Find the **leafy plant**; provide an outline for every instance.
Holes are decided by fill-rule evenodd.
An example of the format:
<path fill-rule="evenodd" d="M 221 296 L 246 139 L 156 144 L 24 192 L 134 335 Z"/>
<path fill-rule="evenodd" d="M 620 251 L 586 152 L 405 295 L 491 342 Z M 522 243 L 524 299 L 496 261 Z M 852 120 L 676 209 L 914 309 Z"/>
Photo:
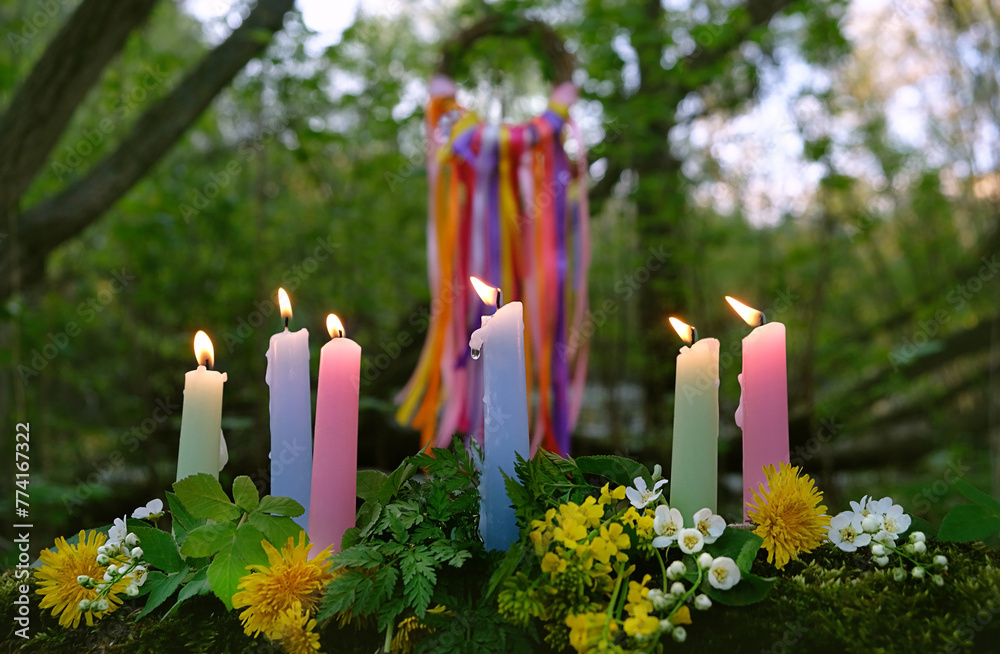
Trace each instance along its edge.
<path fill-rule="evenodd" d="M 344 536 L 348 545 L 332 559 L 339 573 L 327 587 L 324 602 L 318 616 L 320 620 L 339 614 L 349 620 L 377 618 L 378 629 L 386 632 L 386 644 L 390 642 L 394 628 L 400 618 L 409 615 L 423 621 L 433 603 L 441 604 L 456 596 L 465 596 L 468 575 L 456 572 L 474 559 L 481 563 L 488 558 L 478 531 L 479 505 L 478 474 L 467 450 L 457 441 L 453 451 L 435 448 L 432 455 L 423 452 L 406 460 L 389 476 L 367 472 L 359 473 L 358 494 L 367 500 L 358 513 L 357 527 Z M 422 468 L 427 477 L 419 481 L 416 476 Z"/>
<path fill-rule="evenodd" d="M 291 518 L 303 514 L 303 507 L 290 498 L 265 496 L 261 499 L 250 477 L 240 476 L 234 480 L 232 501 L 217 480 L 209 474 L 197 474 L 173 484 L 174 493 L 166 493 L 171 516 L 172 535 L 138 520 L 128 519 L 128 528 L 140 538 L 147 562 L 159 569 L 150 573 L 143 590 L 149 597 L 138 618 L 144 617 L 162 604 L 180 589 L 177 601 L 164 617 L 175 612 L 180 604 L 194 596 L 214 593 L 231 611 L 232 598 L 242 577 L 248 573 L 246 565 L 267 563 L 267 557 L 260 543 L 265 540 L 279 547 L 302 530 Z"/>

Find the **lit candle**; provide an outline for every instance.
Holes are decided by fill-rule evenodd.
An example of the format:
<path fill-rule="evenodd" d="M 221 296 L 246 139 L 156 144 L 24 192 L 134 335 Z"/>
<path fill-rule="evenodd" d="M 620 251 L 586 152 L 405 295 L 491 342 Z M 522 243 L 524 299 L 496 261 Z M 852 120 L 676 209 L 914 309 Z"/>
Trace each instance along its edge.
<path fill-rule="evenodd" d="M 719 375 L 718 371 L 720 344 L 715 338 L 698 339 L 696 329 L 671 316 L 669 321 L 680 336 L 688 344 L 682 347 L 677 358 L 676 369 L 672 454 L 670 483 L 670 506 L 679 510 L 687 523 L 698 510 L 706 507 L 717 513 L 717 485 L 719 409 L 718 400 Z"/>
<path fill-rule="evenodd" d="M 308 532 L 315 551 L 319 551 L 332 544 L 334 552 L 339 552 L 341 540 L 346 530 L 355 526 L 359 395 L 361 347 L 354 341 L 345 337 L 342 324 L 335 314 L 329 314 L 326 325 L 332 339 L 321 348 L 317 401 L 315 437 L 315 451 L 311 490 L 311 508 Z"/>
<path fill-rule="evenodd" d="M 515 453 L 526 459 L 530 456 L 528 428 L 524 341 L 523 307 L 519 301 L 503 305 L 501 291 L 471 277 L 473 285 L 485 303 L 498 307 L 494 315 L 482 317 L 482 326 L 471 334 L 470 343 L 473 358 L 483 357 L 484 375 L 484 458 L 480 484 L 481 502 L 480 533 L 488 550 L 507 550 L 518 537 L 515 513 L 506 491 L 503 474 L 514 477 Z"/>
<path fill-rule="evenodd" d="M 220 469 L 220 441 L 223 385 L 228 375 L 210 369 L 214 363 L 214 349 L 210 339 L 204 331 L 198 331 L 194 339 L 194 349 L 198 366 L 196 370 L 185 373 L 185 380 L 177 468 L 177 480 L 201 473 L 208 473 L 217 479 Z"/>
<path fill-rule="evenodd" d="M 735 415 L 736 422 L 743 432 L 744 515 L 746 520 L 746 503 L 753 501 L 752 490 L 767 482 L 763 467 L 789 461 L 789 445 L 785 326 L 781 323 L 767 323 L 763 313 L 727 296 L 727 301 L 753 329 L 742 341 L 742 373 L 739 377 L 741 388 L 741 400 Z"/>
<path fill-rule="evenodd" d="M 304 507 L 305 512 L 294 520 L 304 529 L 308 526 L 310 483 L 312 468 L 311 388 L 310 383 L 308 333 L 305 328 L 291 333 L 288 328 L 288 321 L 292 316 L 291 305 L 285 289 L 279 289 L 278 295 L 281 314 L 285 324 L 283 332 L 272 335 L 266 355 L 268 361 L 265 380 L 270 389 L 271 479 L 271 495 L 293 498 Z"/>

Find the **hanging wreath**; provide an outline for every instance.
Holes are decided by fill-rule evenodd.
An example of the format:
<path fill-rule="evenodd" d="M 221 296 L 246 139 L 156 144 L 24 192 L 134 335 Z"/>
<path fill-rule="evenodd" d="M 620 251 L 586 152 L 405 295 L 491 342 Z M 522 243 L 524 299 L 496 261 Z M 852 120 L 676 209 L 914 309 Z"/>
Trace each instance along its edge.
<path fill-rule="evenodd" d="M 469 334 L 480 325 L 485 309 L 468 284 L 471 275 L 502 289 L 506 299 L 520 301 L 524 304 L 526 370 L 532 453 L 539 447 L 567 456 L 571 437 L 580 408 L 587 363 L 587 272 L 590 255 L 586 188 L 587 162 L 580 130 L 568 113 L 579 92 L 571 80 L 576 60 L 553 29 L 540 21 L 491 16 L 464 30 L 444 45 L 438 68 L 431 82 L 426 117 L 429 192 L 428 203 L 428 269 L 432 300 L 431 325 L 416 370 L 398 398 L 398 420 L 421 431 L 423 442 L 446 448 L 454 432 L 463 432 L 482 442 L 483 380 L 468 351 Z M 555 85 L 544 113 L 520 124 L 489 124 L 457 102 L 453 76 L 474 44 L 487 37 L 527 39 L 539 57 L 545 77 Z M 567 134 L 578 142 L 575 161 L 570 160 L 563 145 Z"/>

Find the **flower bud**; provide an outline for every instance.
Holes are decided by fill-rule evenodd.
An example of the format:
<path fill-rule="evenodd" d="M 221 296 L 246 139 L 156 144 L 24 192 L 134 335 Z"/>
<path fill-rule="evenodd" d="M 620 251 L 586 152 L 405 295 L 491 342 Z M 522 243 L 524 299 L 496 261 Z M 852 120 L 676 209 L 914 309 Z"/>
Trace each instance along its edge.
<path fill-rule="evenodd" d="M 670 593 L 677 597 L 681 597 L 686 593 L 686 589 L 684 585 L 680 582 L 674 582 L 670 588 Z"/>
<path fill-rule="evenodd" d="M 895 581 L 900 582 L 904 581 L 908 577 L 907 572 L 905 568 L 901 567 L 898 567 L 893 570 L 893 577 Z"/>
<path fill-rule="evenodd" d="M 911 543 L 924 542 L 926 538 L 924 533 L 920 531 L 916 531 L 909 535 L 909 539 Z"/>
<path fill-rule="evenodd" d="M 108 566 L 107 571 L 108 573 L 112 575 L 116 575 L 118 572 L 118 566 L 117 566 L 113 564 Z"/>
<path fill-rule="evenodd" d="M 889 556 L 881 556 L 875 558 L 875 563 L 880 567 L 886 567 L 889 562 Z"/>
<path fill-rule="evenodd" d="M 139 539 L 134 533 L 130 533 L 126 536 L 125 541 L 126 545 L 130 547 L 134 547 L 139 544 Z"/>
<path fill-rule="evenodd" d="M 667 569 L 667 578 L 672 581 L 684 576 L 686 573 L 686 567 L 684 563 L 680 561 L 673 561 Z"/>
<path fill-rule="evenodd" d="M 78 607 L 79 611 L 84 612 L 88 612 L 91 608 L 91 601 L 87 599 L 84 599 L 79 602 Z"/>
<path fill-rule="evenodd" d="M 135 597 L 139 595 L 139 590 L 137 586 L 133 583 L 128 585 L 125 592 L 130 597 Z"/>
<path fill-rule="evenodd" d="M 101 545 L 97 550 L 98 555 L 105 555 L 108 553 L 107 550 L 107 546 L 105 545 Z"/>
<path fill-rule="evenodd" d="M 931 576 L 932 582 L 936 585 L 940 586 L 944 586 L 944 581 L 943 577 L 939 574 L 935 574 Z"/>
<path fill-rule="evenodd" d="M 933 565 L 947 569 L 948 560 L 945 556 L 941 555 L 937 555 L 933 557 Z"/>
<path fill-rule="evenodd" d="M 704 611 L 712 607 L 712 602 L 709 597 L 703 594 L 698 594 L 694 599 L 694 606 L 696 609 Z"/>
<path fill-rule="evenodd" d="M 105 572 L 103 578 L 105 582 L 112 582 L 114 578 L 110 571 L 106 571 L 108 572 Z"/>
<path fill-rule="evenodd" d="M 700 568 L 704 570 L 708 569 L 712 566 L 713 559 L 712 555 L 704 551 L 699 557 L 697 561 Z"/>
<path fill-rule="evenodd" d="M 102 598 L 91 605 L 92 610 L 99 612 L 108 610 L 110 605 L 108 600 Z"/>
<path fill-rule="evenodd" d="M 862 528 L 864 532 L 869 533 L 875 533 L 879 531 L 880 527 L 878 519 L 874 515 L 870 515 L 865 517 L 862 521 Z"/>
<path fill-rule="evenodd" d="M 131 550 L 130 556 L 134 559 L 141 559 L 144 553 L 141 547 L 136 547 Z"/>
<path fill-rule="evenodd" d="M 669 633 L 673 630 L 674 626 L 668 619 L 661 619 L 659 625 L 660 630 L 665 633 Z"/>
<path fill-rule="evenodd" d="M 925 574 L 925 569 L 919 566 L 915 566 L 911 573 L 914 578 L 919 580 L 924 578 Z"/>
<path fill-rule="evenodd" d="M 885 549 L 883 545 L 879 543 L 872 544 L 871 550 L 874 557 L 879 557 L 885 556 Z"/>
<path fill-rule="evenodd" d="M 675 626 L 671 633 L 672 637 L 676 642 L 681 643 L 686 640 L 686 631 L 683 626 Z"/>
<path fill-rule="evenodd" d="M 913 544 L 914 551 L 919 554 L 926 552 L 926 545 L 924 541 L 918 541 Z"/>
<path fill-rule="evenodd" d="M 103 554 L 98 554 L 96 561 L 99 566 L 105 566 L 110 563 L 110 559 L 107 555 L 102 553 Z"/>
<path fill-rule="evenodd" d="M 915 553 L 915 548 L 914 544 L 910 543 L 906 543 L 902 548 L 905 553 L 911 555 Z"/>
<path fill-rule="evenodd" d="M 90 577 L 87 575 L 79 575 L 77 578 L 77 583 L 81 586 L 86 588 L 90 581 Z"/>

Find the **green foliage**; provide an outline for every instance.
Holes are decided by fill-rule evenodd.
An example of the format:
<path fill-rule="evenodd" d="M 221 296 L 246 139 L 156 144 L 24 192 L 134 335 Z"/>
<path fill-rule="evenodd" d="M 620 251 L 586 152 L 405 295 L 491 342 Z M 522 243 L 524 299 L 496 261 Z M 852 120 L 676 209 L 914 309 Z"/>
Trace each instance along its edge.
<path fill-rule="evenodd" d="M 483 561 L 488 558 L 478 533 L 479 502 L 478 477 L 472 457 L 457 440 L 453 450 L 437 449 L 408 458 L 390 475 L 381 477 L 361 472 L 359 486 L 370 499 L 359 512 L 358 524 L 350 544 L 332 559 L 339 574 L 328 584 L 319 618 L 324 619 L 340 614 L 347 620 L 376 618 L 379 630 L 392 630 L 401 617 L 412 615 L 423 621 L 434 602 L 441 604 L 448 593 L 463 594 L 476 583 L 463 568 L 470 561 Z M 427 476 L 420 482 L 413 476 L 422 468 Z"/>
<path fill-rule="evenodd" d="M 956 479 L 953 483 L 960 493 L 974 504 L 968 505 L 960 505 L 953 507 L 943 520 L 938 535 L 942 540 L 964 542 L 981 540 L 1000 532 L 1000 502 L 963 479 Z"/>
<path fill-rule="evenodd" d="M 189 560 L 200 560 L 207 563 L 207 580 L 210 588 L 228 608 L 232 608 L 232 598 L 242 577 L 249 573 L 246 566 L 267 564 L 267 556 L 261 545 L 265 539 L 280 548 L 289 539 L 300 532 L 286 516 L 302 515 L 303 507 L 290 498 L 267 496 L 260 498 L 252 481 L 247 477 L 238 477 L 234 482 L 234 494 L 237 504 L 231 502 L 217 480 L 210 475 L 202 473 L 176 482 L 173 486 L 176 498 L 187 513 L 181 520 L 192 517 L 212 522 L 191 528 L 186 534 L 179 552 Z"/>

